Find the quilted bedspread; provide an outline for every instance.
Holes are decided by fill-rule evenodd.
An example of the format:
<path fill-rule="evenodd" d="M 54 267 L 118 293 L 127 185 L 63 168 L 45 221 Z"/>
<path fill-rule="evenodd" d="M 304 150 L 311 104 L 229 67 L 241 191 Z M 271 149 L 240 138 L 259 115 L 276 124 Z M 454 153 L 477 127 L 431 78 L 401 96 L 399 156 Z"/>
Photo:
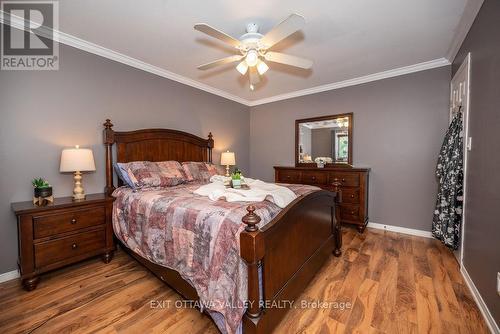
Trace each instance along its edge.
<path fill-rule="evenodd" d="M 116 197 L 113 209 L 113 225 L 116 236 L 134 252 L 153 262 L 175 270 L 196 289 L 200 299 L 200 303 L 213 317 L 222 332 L 232 334 L 238 331 L 245 309 L 245 302 L 247 298 L 247 268 L 239 253 L 240 248 L 239 237 L 245 226 L 241 219 L 246 213 L 246 207 L 251 203 L 245 202 L 227 202 L 223 199 L 215 201 L 192 193 L 202 184 L 185 184 L 167 188 L 136 190 L 124 187 L 116 189 L 112 196 Z M 256 213 L 261 217 L 260 228 L 269 222 L 282 210 L 276 205 L 266 200 L 252 204 L 257 208 Z M 284 185 L 300 196 L 320 189 L 319 188 L 303 185 Z"/>

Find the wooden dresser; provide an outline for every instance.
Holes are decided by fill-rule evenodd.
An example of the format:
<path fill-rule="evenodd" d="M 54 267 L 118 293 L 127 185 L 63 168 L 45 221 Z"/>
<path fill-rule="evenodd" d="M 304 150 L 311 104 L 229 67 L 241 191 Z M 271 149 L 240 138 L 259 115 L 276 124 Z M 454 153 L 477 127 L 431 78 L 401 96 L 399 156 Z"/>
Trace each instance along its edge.
<path fill-rule="evenodd" d="M 307 184 L 317 186 L 327 190 L 333 190 L 333 183 L 336 182 L 340 183 L 342 192 L 342 202 L 338 207 L 342 224 L 356 224 L 358 231 L 363 232 L 368 221 L 368 200 L 369 168 L 357 168 L 335 167 L 318 168 L 304 167 L 289 167 L 275 166 L 275 182 L 280 183 Z"/>
<path fill-rule="evenodd" d="M 18 223 L 19 253 L 19 267 L 24 288 L 29 291 L 35 289 L 39 281 L 39 274 L 94 256 L 101 255 L 104 262 L 108 263 L 112 257 L 114 249 L 113 234 L 111 220 L 113 198 L 100 194 L 90 194 L 85 200 L 73 201 L 71 197 L 55 198 L 54 203 L 44 206 L 38 206 L 30 202 L 20 202 L 12 204 L 12 208 L 17 217 Z"/>

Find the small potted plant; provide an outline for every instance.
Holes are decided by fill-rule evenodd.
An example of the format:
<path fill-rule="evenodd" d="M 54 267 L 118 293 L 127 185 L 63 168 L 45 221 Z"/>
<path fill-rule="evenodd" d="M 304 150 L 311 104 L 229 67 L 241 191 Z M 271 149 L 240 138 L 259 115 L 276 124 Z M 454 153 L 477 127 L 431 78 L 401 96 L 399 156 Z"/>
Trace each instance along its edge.
<path fill-rule="evenodd" d="M 232 185 L 233 188 L 237 189 L 241 188 L 241 170 L 240 170 L 236 167 L 234 171 L 231 175 L 231 179 Z"/>
<path fill-rule="evenodd" d="M 40 177 L 32 180 L 32 184 L 34 188 L 34 197 L 37 198 L 42 198 L 51 197 L 52 195 L 52 186 L 44 179 Z"/>

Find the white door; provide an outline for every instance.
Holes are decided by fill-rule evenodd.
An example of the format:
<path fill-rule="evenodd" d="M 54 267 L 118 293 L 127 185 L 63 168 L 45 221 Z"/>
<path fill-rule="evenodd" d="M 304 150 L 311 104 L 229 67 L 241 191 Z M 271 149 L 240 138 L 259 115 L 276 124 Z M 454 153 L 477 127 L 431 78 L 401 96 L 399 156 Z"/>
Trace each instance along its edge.
<path fill-rule="evenodd" d="M 450 121 L 456 112 L 461 108 L 463 114 L 464 144 L 464 157 L 463 161 L 464 165 L 464 175 L 463 192 L 464 196 L 463 201 L 462 224 L 461 231 L 461 242 L 459 248 L 454 253 L 460 265 L 462 267 L 464 239 L 465 217 L 466 203 L 466 191 L 467 169 L 467 163 L 468 153 L 471 149 L 472 140 L 469 136 L 468 126 L 469 114 L 470 110 L 469 106 L 470 66 L 470 53 L 469 53 L 453 78 L 451 84 L 450 107 Z"/>

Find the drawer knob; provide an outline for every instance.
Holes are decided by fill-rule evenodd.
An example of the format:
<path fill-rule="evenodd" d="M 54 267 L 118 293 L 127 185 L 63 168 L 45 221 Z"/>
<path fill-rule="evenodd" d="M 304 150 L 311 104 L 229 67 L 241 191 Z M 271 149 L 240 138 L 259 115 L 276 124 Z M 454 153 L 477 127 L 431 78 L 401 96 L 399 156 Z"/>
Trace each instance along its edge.
<path fill-rule="evenodd" d="M 74 217 L 71 221 L 71 224 L 76 224 L 77 222 L 77 221 Z"/>
<path fill-rule="evenodd" d="M 355 197 L 354 194 L 351 194 L 351 198 L 354 198 Z"/>
<path fill-rule="evenodd" d="M 354 215 L 355 211 L 351 211 L 351 215 Z"/>
<path fill-rule="evenodd" d="M 288 175 L 287 174 L 286 178 L 289 179 L 292 177 Z"/>
<path fill-rule="evenodd" d="M 345 182 L 346 181 L 345 178 L 342 178 L 342 182 Z"/>
<path fill-rule="evenodd" d="M 79 246 L 75 243 L 72 244 L 72 249 L 75 249 Z"/>
<path fill-rule="evenodd" d="M 312 176 L 312 180 L 315 180 L 317 178 L 314 176 Z"/>

